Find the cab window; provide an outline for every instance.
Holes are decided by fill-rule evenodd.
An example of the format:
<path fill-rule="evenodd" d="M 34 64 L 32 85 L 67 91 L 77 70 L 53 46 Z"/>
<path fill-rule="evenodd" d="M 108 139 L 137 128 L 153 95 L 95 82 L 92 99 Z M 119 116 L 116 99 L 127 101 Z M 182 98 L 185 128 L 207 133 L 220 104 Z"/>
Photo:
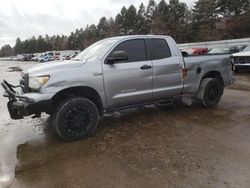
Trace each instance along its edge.
<path fill-rule="evenodd" d="M 128 55 L 128 60 L 123 62 L 124 63 L 129 62 L 133 62 L 146 61 L 146 55 L 145 40 L 143 39 L 135 39 L 131 40 L 125 41 L 119 44 L 114 48 L 113 52 L 116 51 L 126 51 Z"/>

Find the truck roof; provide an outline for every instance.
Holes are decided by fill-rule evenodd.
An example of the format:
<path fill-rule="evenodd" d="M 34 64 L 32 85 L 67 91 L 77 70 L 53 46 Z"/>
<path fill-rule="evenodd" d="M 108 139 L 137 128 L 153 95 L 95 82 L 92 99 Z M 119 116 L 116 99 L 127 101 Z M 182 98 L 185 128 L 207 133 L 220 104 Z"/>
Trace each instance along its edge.
<path fill-rule="evenodd" d="M 125 36 L 120 36 L 112 37 L 110 38 L 119 39 L 127 39 L 142 38 L 172 38 L 170 36 L 162 35 L 123 35 Z"/>

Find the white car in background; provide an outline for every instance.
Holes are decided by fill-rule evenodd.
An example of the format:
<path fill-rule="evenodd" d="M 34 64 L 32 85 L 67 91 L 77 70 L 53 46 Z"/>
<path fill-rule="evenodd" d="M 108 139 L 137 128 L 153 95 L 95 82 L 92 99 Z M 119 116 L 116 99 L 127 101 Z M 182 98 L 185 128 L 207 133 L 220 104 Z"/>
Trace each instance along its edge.
<path fill-rule="evenodd" d="M 41 55 L 39 53 L 35 53 L 34 55 L 35 56 L 30 59 L 33 61 L 38 61 L 38 59 Z"/>
<path fill-rule="evenodd" d="M 235 53 L 232 55 L 234 59 L 235 69 L 236 71 L 243 70 L 250 70 L 250 45 L 247 46 L 247 47 L 243 49 L 243 51 L 236 53 Z"/>
<path fill-rule="evenodd" d="M 38 61 L 42 63 L 45 62 L 54 61 L 54 57 L 49 53 L 43 53 L 38 59 Z"/>

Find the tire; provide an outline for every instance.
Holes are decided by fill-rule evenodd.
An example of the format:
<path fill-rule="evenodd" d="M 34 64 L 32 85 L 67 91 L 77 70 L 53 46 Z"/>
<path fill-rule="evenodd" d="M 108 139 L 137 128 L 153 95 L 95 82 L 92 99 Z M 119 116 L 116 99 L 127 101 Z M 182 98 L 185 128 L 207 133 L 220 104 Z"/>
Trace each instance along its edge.
<path fill-rule="evenodd" d="M 204 78 L 201 82 L 199 91 L 198 95 L 198 99 L 201 101 L 203 106 L 207 108 L 215 107 L 219 102 L 224 91 L 224 87 L 222 83 L 217 79 L 213 78 Z"/>
<path fill-rule="evenodd" d="M 52 117 L 53 117 L 52 123 L 55 130 L 59 137 L 66 141 L 71 141 L 83 139 L 89 136 L 94 132 L 97 127 L 97 126 L 99 119 L 99 114 L 98 110 L 96 106 L 93 102 L 88 99 L 80 97 L 73 97 L 65 100 L 60 104 L 59 105 L 55 111 Z"/>

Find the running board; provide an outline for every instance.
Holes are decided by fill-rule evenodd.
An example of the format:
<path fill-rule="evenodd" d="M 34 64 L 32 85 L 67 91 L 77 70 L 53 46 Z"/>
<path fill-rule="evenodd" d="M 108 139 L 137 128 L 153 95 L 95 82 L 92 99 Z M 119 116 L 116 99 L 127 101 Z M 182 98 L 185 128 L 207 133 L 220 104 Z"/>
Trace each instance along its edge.
<path fill-rule="evenodd" d="M 111 108 L 106 111 L 107 112 L 111 112 L 123 110 L 131 108 L 135 108 L 149 105 L 156 104 L 154 105 L 165 106 L 172 105 L 176 99 L 177 98 L 170 98 L 168 99 L 162 99 L 160 100 L 147 102 L 139 103 L 128 105 L 116 107 Z"/>

